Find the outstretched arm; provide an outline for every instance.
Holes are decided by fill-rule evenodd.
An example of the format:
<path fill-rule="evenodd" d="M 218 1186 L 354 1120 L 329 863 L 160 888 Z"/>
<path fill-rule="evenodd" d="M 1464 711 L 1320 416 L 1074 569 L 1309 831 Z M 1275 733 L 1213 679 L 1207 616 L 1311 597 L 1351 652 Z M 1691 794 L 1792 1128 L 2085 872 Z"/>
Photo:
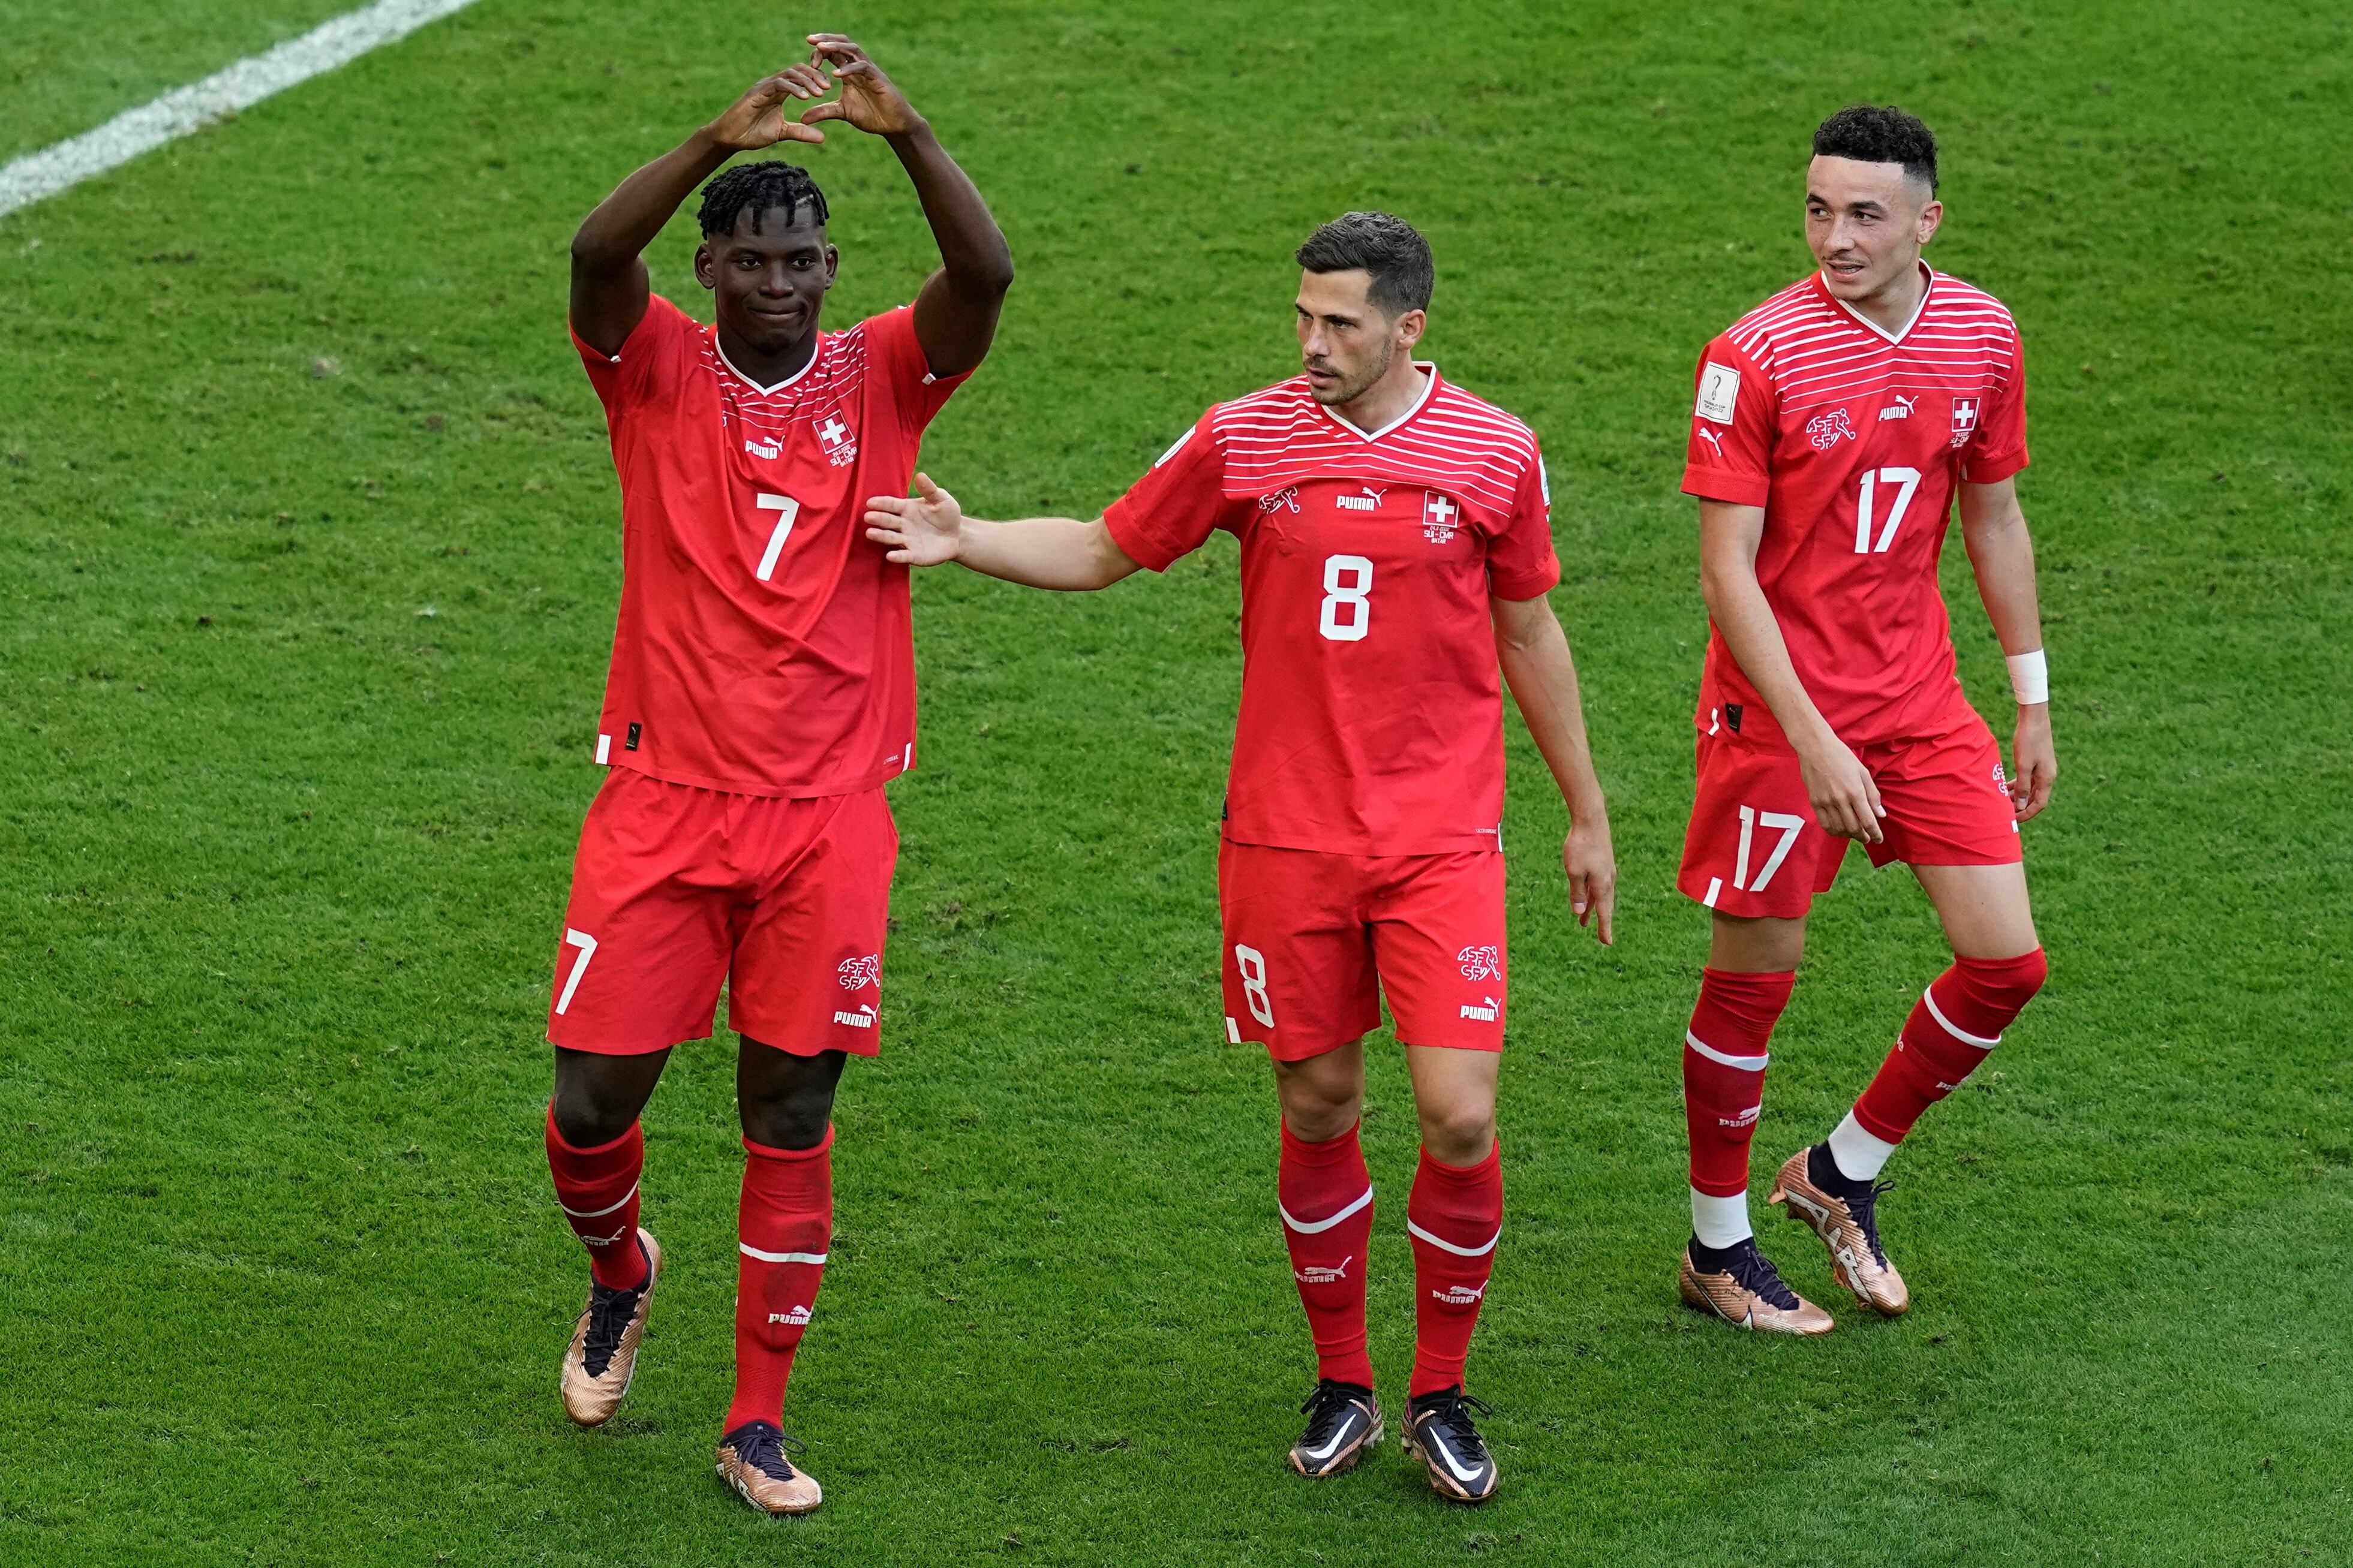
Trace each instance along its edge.
<path fill-rule="evenodd" d="M 1612 945 L 1616 868 L 1604 796 L 1590 755 L 1576 669 L 1566 635 L 1546 597 L 1523 600 L 1490 599 L 1500 666 L 1533 738 L 1560 788 L 1570 813 L 1571 827 L 1562 852 L 1575 914 L 1580 926 L 1590 921 L 1600 942 Z"/>
<path fill-rule="evenodd" d="M 869 539 L 886 547 L 891 563 L 924 567 L 956 561 L 984 574 L 1039 588 L 1074 592 L 1103 588 L 1139 570 L 1139 563 L 1122 551 L 1101 519 L 1037 518 L 1009 521 L 992 521 L 965 517 L 954 497 L 921 473 L 915 475 L 917 498 L 871 497 L 864 518 Z"/>
<path fill-rule="evenodd" d="M 1878 820 L 1885 812 L 1870 773 L 1831 730 L 1803 687 L 1754 569 L 1765 519 L 1764 508 L 1704 500 L 1700 501 L 1702 592 L 1714 622 L 1743 672 L 1763 698 L 1798 755 L 1810 799 L 1820 826 L 1829 833 L 1876 843 L 1883 837 Z"/>
<path fill-rule="evenodd" d="M 818 106 L 803 117 L 810 124 L 835 118 L 887 140 L 913 182 L 944 263 L 926 281 L 914 304 L 914 328 L 932 373 L 944 378 L 976 368 L 992 342 L 1001 306 L 1014 277 L 1009 247 L 973 182 L 945 152 L 923 118 L 855 42 L 839 34 L 809 35 L 813 61 L 829 66 L 841 90 L 839 100 Z"/>
<path fill-rule="evenodd" d="M 1965 544 L 1987 612 L 2006 656 L 2037 653 L 2043 647 L 2031 541 L 2015 492 L 2014 477 L 1990 484 L 1960 484 L 1958 504 Z M 2014 730 L 2011 793 L 2015 814 L 2021 821 L 2036 816 L 2048 805 L 2057 773 L 2048 700 L 2019 704 Z"/>
<path fill-rule="evenodd" d="M 607 355 L 617 354 L 646 312 L 649 279 L 641 255 L 694 188 L 737 152 L 766 147 L 783 140 L 822 142 L 823 135 L 792 119 L 789 101 L 819 98 L 828 87 L 815 65 L 802 63 L 764 79 L 721 115 L 671 151 L 633 173 L 589 215 L 572 241 L 569 314 L 574 330 L 585 342 Z"/>

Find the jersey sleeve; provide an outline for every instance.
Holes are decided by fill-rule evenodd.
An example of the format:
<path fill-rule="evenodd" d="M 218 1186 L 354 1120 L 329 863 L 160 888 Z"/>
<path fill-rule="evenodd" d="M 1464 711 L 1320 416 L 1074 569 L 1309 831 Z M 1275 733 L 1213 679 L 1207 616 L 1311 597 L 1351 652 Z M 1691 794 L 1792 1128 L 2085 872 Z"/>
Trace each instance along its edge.
<path fill-rule="evenodd" d="M 2010 477 L 2028 467 L 2024 405 L 2024 376 L 2021 344 L 2014 331 L 2010 334 L 2007 363 L 2000 391 L 1988 395 L 1986 408 L 1968 446 L 1964 448 L 1961 477 L 1966 483 L 1990 484 Z"/>
<path fill-rule="evenodd" d="M 952 395 L 972 375 L 969 371 L 951 376 L 934 376 L 915 330 L 913 306 L 902 306 L 866 320 L 860 324 L 867 341 L 871 366 L 890 388 L 903 433 L 911 439 L 919 437 Z"/>
<path fill-rule="evenodd" d="M 609 417 L 630 406 L 656 400 L 676 382 L 682 357 L 681 348 L 698 330 L 691 318 L 661 294 L 650 294 L 644 315 L 624 341 L 617 354 L 607 355 L 572 331 L 572 341 L 582 359 L 586 373 Z"/>
<path fill-rule="evenodd" d="M 1217 527 L 1229 522 L 1232 504 L 1224 494 L 1225 458 L 1207 413 L 1105 511 L 1104 521 L 1114 542 L 1134 561 L 1157 573 L 1199 546 Z"/>
<path fill-rule="evenodd" d="M 1769 491 L 1769 463 L 1775 424 L 1774 393 L 1764 372 L 1726 337 L 1719 335 L 1704 352 L 1695 378 L 1695 397 L 1682 491 L 1703 499 L 1752 506 L 1765 506 Z"/>
<path fill-rule="evenodd" d="M 1508 600 L 1525 600 L 1544 595 L 1560 582 L 1562 572 L 1551 532 L 1549 483 L 1540 449 L 1520 477 L 1514 494 L 1513 510 L 1503 531 L 1490 542 L 1487 562 L 1491 596 Z"/>

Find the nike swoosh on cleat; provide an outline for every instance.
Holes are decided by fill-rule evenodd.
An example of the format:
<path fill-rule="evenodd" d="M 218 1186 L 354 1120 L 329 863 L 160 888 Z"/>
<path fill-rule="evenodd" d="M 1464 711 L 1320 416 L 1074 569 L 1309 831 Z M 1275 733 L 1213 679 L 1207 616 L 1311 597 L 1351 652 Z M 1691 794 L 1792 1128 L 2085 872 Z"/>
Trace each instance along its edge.
<path fill-rule="evenodd" d="M 1464 1470 L 1447 1449 L 1442 1437 L 1433 1429 L 1426 1439 L 1428 1447 L 1436 1452 L 1456 1479 L 1466 1484 L 1475 1479 L 1480 1472 L 1475 1468 Z"/>
<path fill-rule="evenodd" d="M 1302 1452 L 1312 1461 L 1320 1462 L 1332 1457 L 1352 1434 L 1354 1421 L 1353 1416 L 1350 1421 L 1344 1423 L 1341 1430 L 1321 1449 L 1302 1448 Z"/>

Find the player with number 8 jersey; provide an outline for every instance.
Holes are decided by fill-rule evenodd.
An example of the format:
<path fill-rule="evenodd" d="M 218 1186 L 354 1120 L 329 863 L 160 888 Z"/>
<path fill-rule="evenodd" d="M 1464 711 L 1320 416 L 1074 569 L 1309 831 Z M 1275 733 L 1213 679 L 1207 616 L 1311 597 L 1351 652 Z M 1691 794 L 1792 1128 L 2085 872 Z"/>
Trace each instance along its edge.
<path fill-rule="evenodd" d="M 949 562 L 1037 587 L 1103 588 L 1142 567 L 1160 572 L 1222 530 L 1240 542 L 1244 675 L 1219 860 L 1226 1039 L 1261 1043 L 1273 1059 L 1282 1107 L 1277 1201 L 1320 1369 L 1292 1466 L 1312 1479 L 1349 1469 L 1383 1433 L 1365 1331 L 1365 1255 L 1373 1223 L 1371 1184 L 1356 1131 L 1364 1089 L 1361 1037 L 1378 1026 L 1385 996 L 1413 1079 L 1424 1145 L 1407 1214 L 1416 1262 L 1417 1344 L 1401 1438 L 1443 1494 L 1473 1502 L 1493 1494 L 1498 1472 L 1476 1428 L 1462 1371 L 1503 1225 L 1494 1089 L 1506 1016 L 1502 687 L 1506 679 L 1572 812 L 1564 857 L 1576 912 L 1609 942 L 1614 873 L 1605 807 L 1585 741 L 1574 662 L 1545 595 L 1559 580 L 1544 465 L 1530 428 L 1410 357 L 1425 326 L 1433 272 L 1426 242 L 1388 214 L 1354 213 L 1325 226 L 1299 249 L 1301 376 L 1211 408 L 1100 519 L 982 522 L 919 475 L 920 500 L 877 496 L 868 520 L 896 562 Z"/>

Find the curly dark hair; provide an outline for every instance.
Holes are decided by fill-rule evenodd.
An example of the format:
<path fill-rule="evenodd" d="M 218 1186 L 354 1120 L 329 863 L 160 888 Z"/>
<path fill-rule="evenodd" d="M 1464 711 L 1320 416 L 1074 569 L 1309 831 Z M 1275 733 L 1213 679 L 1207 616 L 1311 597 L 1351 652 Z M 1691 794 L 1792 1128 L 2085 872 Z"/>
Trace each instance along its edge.
<path fill-rule="evenodd" d="M 1920 119 L 1896 107 L 1857 104 L 1842 108 L 1821 123 L 1813 135 L 1812 153 L 1864 162 L 1900 163 L 1908 176 L 1926 182 L 1933 194 L 1937 184 L 1936 149 L 1934 135 Z"/>
<path fill-rule="evenodd" d="M 1430 249 L 1426 240 L 1409 222 L 1382 211 L 1351 211 L 1320 226 L 1295 252 L 1295 260 L 1306 272 L 1320 273 L 1361 269 L 1369 273 L 1368 300 L 1393 318 L 1411 310 L 1427 310 L 1433 289 L 1434 270 Z"/>
<path fill-rule="evenodd" d="M 786 227 L 791 226 L 805 205 L 816 224 L 822 226 L 829 220 L 826 198 L 806 168 L 779 161 L 742 163 L 717 174 L 704 188 L 697 216 L 702 236 L 733 232 L 739 216 L 747 210 L 752 214 L 753 233 L 760 233 L 761 214 L 772 209 L 783 210 Z"/>

